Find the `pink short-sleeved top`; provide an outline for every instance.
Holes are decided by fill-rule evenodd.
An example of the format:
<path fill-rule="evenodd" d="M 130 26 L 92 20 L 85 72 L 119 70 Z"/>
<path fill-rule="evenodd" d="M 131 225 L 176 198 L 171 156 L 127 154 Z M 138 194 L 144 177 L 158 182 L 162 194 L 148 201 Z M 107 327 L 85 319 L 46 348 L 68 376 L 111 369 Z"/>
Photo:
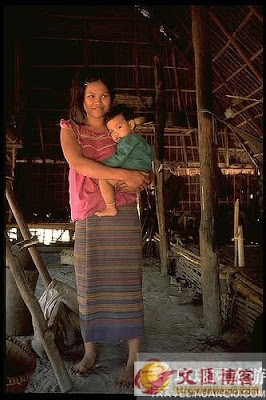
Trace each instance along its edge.
<path fill-rule="evenodd" d="M 98 179 L 91 178 L 78 173 L 69 165 L 69 190 L 71 214 L 71 219 L 74 223 L 77 220 L 82 220 L 95 214 L 95 212 L 104 208 L 105 204 L 99 189 L 98 183 Z M 113 154 L 116 150 L 116 145 L 106 132 L 100 132 L 94 131 L 85 125 L 80 125 L 76 124 L 71 120 L 60 119 L 60 127 L 74 131 L 77 136 L 78 141 L 82 148 L 84 156 L 93 160 L 99 162 Z M 135 203 L 136 199 L 136 195 L 134 194 L 116 191 L 115 196 L 117 207 Z"/>

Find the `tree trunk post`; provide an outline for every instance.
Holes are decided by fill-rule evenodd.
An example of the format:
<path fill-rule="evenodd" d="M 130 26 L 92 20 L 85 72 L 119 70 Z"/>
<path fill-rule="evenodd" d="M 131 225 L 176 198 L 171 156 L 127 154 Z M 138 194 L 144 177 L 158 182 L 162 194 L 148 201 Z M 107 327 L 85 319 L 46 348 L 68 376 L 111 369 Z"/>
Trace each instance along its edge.
<path fill-rule="evenodd" d="M 200 173 L 201 218 L 200 227 L 200 248 L 202 283 L 204 325 L 206 330 L 210 335 L 219 336 L 221 332 L 220 288 L 219 281 L 219 272 L 218 255 L 216 247 L 215 238 L 217 199 L 217 183 L 216 179 L 217 163 L 217 157 L 213 140 L 214 132 L 213 123 L 212 72 L 212 68 L 210 52 L 208 25 L 208 7 L 202 6 L 192 6 L 192 34 L 195 59 L 196 94 L 197 100 L 199 143 Z"/>

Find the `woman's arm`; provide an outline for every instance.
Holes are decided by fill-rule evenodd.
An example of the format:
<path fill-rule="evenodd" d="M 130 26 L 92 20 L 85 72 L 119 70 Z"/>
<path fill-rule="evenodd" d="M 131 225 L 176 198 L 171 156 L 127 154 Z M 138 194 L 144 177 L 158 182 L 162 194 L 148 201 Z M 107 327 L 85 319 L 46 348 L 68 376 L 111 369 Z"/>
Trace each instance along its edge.
<path fill-rule="evenodd" d="M 152 171 L 148 172 L 150 173 L 147 173 L 144 184 L 139 186 L 137 189 L 129 186 L 124 182 L 123 181 L 119 181 L 116 185 L 116 188 L 121 191 L 132 193 L 139 192 L 143 190 L 153 182 L 153 180 L 154 176 Z"/>
<path fill-rule="evenodd" d="M 83 156 L 82 150 L 79 144 L 75 133 L 71 130 L 65 128 L 61 128 L 60 139 L 64 156 L 69 165 L 77 172 L 82 175 L 98 179 L 113 179 L 122 182 L 127 188 L 127 186 L 135 191 L 139 190 L 149 184 L 148 174 L 144 172 L 119 168 L 114 168 L 106 166 Z"/>

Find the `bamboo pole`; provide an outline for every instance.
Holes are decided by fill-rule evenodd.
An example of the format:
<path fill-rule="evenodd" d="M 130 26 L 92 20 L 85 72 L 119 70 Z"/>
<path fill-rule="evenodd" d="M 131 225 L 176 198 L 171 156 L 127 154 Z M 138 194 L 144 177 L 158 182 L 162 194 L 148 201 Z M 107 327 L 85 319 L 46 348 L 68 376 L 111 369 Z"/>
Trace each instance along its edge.
<path fill-rule="evenodd" d="M 239 199 L 237 199 L 235 203 L 234 210 L 234 267 L 237 267 L 238 255 L 238 233 L 239 215 Z"/>
<path fill-rule="evenodd" d="M 16 201 L 11 184 L 11 183 L 8 179 L 6 182 L 6 197 L 8 201 L 10 207 L 16 221 L 19 227 L 21 233 L 24 240 L 28 240 L 32 238 L 28 227 L 25 221 L 22 213 Z M 34 246 L 28 249 L 33 260 L 38 270 L 44 284 L 46 288 L 52 280 L 50 275 L 43 261 L 37 248 Z"/>
<path fill-rule="evenodd" d="M 244 252 L 243 235 L 243 227 L 242 225 L 238 225 L 238 237 L 237 241 L 238 247 L 238 263 L 239 267 L 245 267 Z"/>
<path fill-rule="evenodd" d="M 54 333 L 48 329 L 47 323 L 44 318 L 40 305 L 28 283 L 18 260 L 16 256 L 14 256 L 11 250 L 11 242 L 6 234 L 6 253 L 8 264 L 19 291 L 24 301 L 32 316 L 34 325 L 38 332 L 42 343 L 55 374 L 62 392 L 65 392 L 72 388 L 72 383 L 54 341 Z"/>
<path fill-rule="evenodd" d="M 200 224 L 200 249 L 202 280 L 203 304 L 204 325 L 207 332 L 212 335 L 220 335 L 221 331 L 221 317 L 220 298 L 219 275 L 218 255 L 215 243 L 215 229 L 217 202 L 217 183 L 215 178 L 217 169 L 217 155 L 214 150 L 213 135 L 213 124 L 211 112 L 213 111 L 212 86 L 212 68 L 210 50 L 208 24 L 209 26 L 208 13 L 208 7 L 202 6 L 192 6 L 192 35 L 195 58 L 196 93 L 198 116 L 199 144 L 200 170 L 201 221 Z"/>

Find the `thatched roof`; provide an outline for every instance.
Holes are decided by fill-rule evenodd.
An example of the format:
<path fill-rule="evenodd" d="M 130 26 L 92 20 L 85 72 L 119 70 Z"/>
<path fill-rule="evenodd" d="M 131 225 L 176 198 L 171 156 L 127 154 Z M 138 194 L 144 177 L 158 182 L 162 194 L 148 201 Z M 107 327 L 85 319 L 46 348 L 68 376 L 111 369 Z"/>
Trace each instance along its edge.
<path fill-rule="evenodd" d="M 150 122 L 154 119 L 154 82 L 153 67 L 154 41 L 156 37 L 160 46 L 164 68 L 165 101 L 167 112 L 176 114 L 176 125 L 191 128 L 197 128 L 194 56 L 191 28 L 191 6 L 178 5 L 128 6 L 24 6 L 6 6 L 4 15 L 5 49 L 5 80 L 6 122 L 9 123 L 14 115 L 21 130 L 24 146 L 19 155 L 32 157 L 39 156 L 54 159 L 63 159 L 59 141 L 59 118 L 67 116 L 70 82 L 77 66 L 89 65 L 107 69 L 114 82 L 118 100 L 125 99 L 134 106 L 137 115 L 145 115 Z M 208 6 L 209 16 L 209 38 L 212 61 L 214 112 L 221 123 L 226 123 L 245 132 L 253 137 L 262 138 L 263 104 L 262 82 L 263 54 L 262 32 L 263 28 L 262 6 L 238 5 L 240 6 Z"/>

